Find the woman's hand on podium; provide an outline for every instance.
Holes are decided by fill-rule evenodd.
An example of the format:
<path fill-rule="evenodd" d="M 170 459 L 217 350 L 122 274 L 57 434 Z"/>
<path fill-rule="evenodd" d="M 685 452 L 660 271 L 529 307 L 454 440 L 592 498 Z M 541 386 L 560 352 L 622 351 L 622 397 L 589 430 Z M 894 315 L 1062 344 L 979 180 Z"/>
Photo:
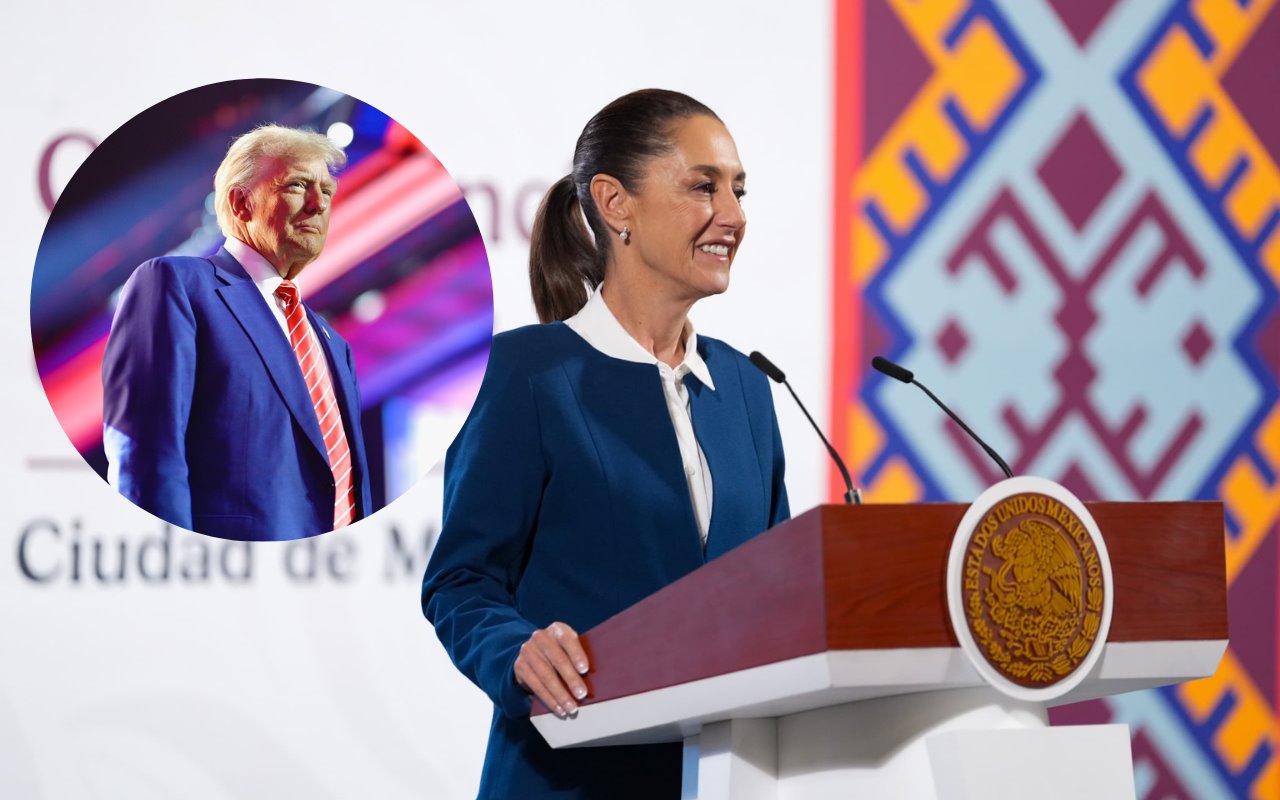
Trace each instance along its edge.
<path fill-rule="evenodd" d="M 588 672 L 589 664 L 576 632 L 566 624 L 558 621 L 538 630 L 522 645 L 514 666 L 514 678 L 520 687 L 535 696 L 562 719 L 578 711 L 576 701 L 586 698 L 588 691 L 582 676 Z"/>

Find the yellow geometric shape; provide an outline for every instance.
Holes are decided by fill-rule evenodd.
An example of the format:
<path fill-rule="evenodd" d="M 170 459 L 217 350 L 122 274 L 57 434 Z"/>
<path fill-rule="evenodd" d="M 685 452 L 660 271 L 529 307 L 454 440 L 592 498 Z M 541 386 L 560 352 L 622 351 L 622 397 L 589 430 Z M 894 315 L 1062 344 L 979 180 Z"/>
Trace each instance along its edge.
<path fill-rule="evenodd" d="M 925 209 L 928 199 L 913 176 L 903 166 L 900 162 L 888 159 L 877 159 L 865 166 L 861 177 L 875 187 L 876 204 L 895 233 L 904 234 L 912 228 Z"/>
<path fill-rule="evenodd" d="M 1266 272 L 1270 275 L 1273 283 L 1280 288 L 1280 227 L 1277 227 L 1260 249 L 1259 256 L 1261 264 Z"/>
<path fill-rule="evenodd" d="M 855 214 L 860 215 L 867 204 L 875 205 L 893 234 L 909 234 L 927 210 L 931 199 L 914 172 L 905 166 L 908 153 L 914 152 L 929 180 L 941 184 L 949 182 L 970 154 L 964 138 L 942 109 L 949 102 L 955 102 L 971 127 L 985 133 L 1026 78 L 1017 62 L 988 21 L 975 15 L 953 48 L 944 41 L 970 3 L 965 0 L 890 0 L 890 5 L 935 71 L 871 150 L 854 179 Z M 855 272 L 860 275 L 883 262 L 879 249 L 866 253 L 855 253 Z M 859 237 L 863 227 L 854 230 Z"/>
<path fill-rule="evenodd" d="M 899 457 L 893 457 L 887 462 L 874 483 L 864 487 L 864 497 L 868 503 L 907 503 L 919 501 L 923 495 L 922 486 L 908 465 Z"/>
<path fill-rule="evenodd" d="M 943 108 L 953 102 L 968 125 L 980 134 L 988 131 L 1026 80 L 1022 69 L 992 25 L 979 15 L 972 18 L 958 40 L 951 46 L 944 40 L 971 5 L 970 0 L 887 0 L 934 71 L 909 104 L 872 147 L 854 177 L 851 270 L 854 282 L 863 285 L 891 256 L 890 244 L 864 210 L 874 205 L 891 234 L 907 235 L 928 210 L 932 198 L 913 170 L 907 166 L 908 154 L 914 154 L 928 181 L 946 185 L 971 155 L 966 140 Z M 878 473 L 875 482 L 863 487 L 868 502 L 914 502 L 923 497 L 924 487 L 904 459 L 892 457 Z M 846 419 L 855 472 L 862 472 L 883 451 L 885 435 L 865 408 L 857 404 Z"/>
<path fill-rule="evenodd" d="M 1273 528 L 1280 517 L 1280 485 L 1270 485 L 1248 456 L 1241 456 L 1229 467 L 1218 488 L 1218 493 L 1239 528 L 1237 535 L 1226 539 L 1226 572 L 1228 584 L 1233 583 L 1236 576 L 1253 555 L 1258 546 Z M 1272 410 L 1255 433 L 1259 452 L 1272 470 L 1280 470 L 1280 408 Z"/>
<path fill-rule="evenodd" d="M 913 132 L 916 143 L 916 149 L 927 172 L 937 183 L 944 183 L 953 175 L 970 153 L 967 143 L 957 133 L 949 120 L 934 109 L 928 109 L 932 113 L 922 114 L 917 129 Z"/>
<path fill-rule="evenodd" d="M 1236 227 L 1247 239 L 1252 240 L 1259 234 L 1262 225 L 1275 209 L 1280 198 L 1280 182 L 1276 181 L 1273 175 L 1269 175 L 1265 165 L 1254 162 L 1247 168 L 1245 173 L 1233 187 L 1224 205 L 1227 213 Z"/>
<path fill-rule="evenodd" d="M 1177 686 L 1176 691 L 1183 707 L 1196 722 L 1203 722 L 1217 705 L 1226 687 L 1226 672 L 1225 663 L 1220 663 L 1213 676 L 1186 682 Z"/>
<path fill-rule="evenodd" d="M 1224 75 L 1269 11 L 1275 0 L 1252 0 L 1245 9 L 1237 0 L 1197 0 L 1191 11 L 1202 27 L 1209 33 L 1214 45 L 1209 64 L 1210 71 L 1217 76 Z"/>
<path fill-rule="evenodd" d="M 1232 583 L 1237 575 L 1248 562 L 1271 528 L 1278 499 L 1268 489 L 1261 474 L 1247 457 L 1242 457 L 1232 464 L 1220 485 L 1220 495 L 1239 525 L 1238 534 L 1234 537 L 1227 536 L 1225 544 L 1226 574 L 1228 584 Z"/>
<path fill-rule="evenodd" d="M 1204 77 L 1203 62 L 1195 45 L 1181 27 L 1172 27 L 1165 38 L 1157 45 L 1148 61 L 1139 69 L 1136 79 L 1144 94 L 1175 137 L 1185 137 L 1196 116 L 1205 104 L 1208 84 Z"/>
<path fill-rule="evenodd" d="M 1204 722 L 1228 691 L 1234 695 L 1234 704 L 1212 737 L 1213 748 L 1226 765 L 1234 772 L 1240 771 L 1263 743 L 1269 743 L 1274 753 L 1277 745 L 1276 719 L 1267 702 L 1231 650 L 1227 650 L 1214 676 L 1178 685 L 1175 690 L 1183 706 L 1196 722 Z"/>
<path fill-rule="evenodd" d="M 1280 755 L 1274 755 L 1260 771 L 1251 788 L 1249 796 L 1252 800 L 1280 800 Z"/>
<path fill-rule="evenodd" d="M 1273 470 L 1280 470 L 1280 406 L 1273 410 L 1257 431 L 1257 440 L 1260 452 L 1266 459 Z M 1277 491 L 1280 491 L 1280 486 L 1277 486 Z"/>
<path fill-rule="evenodd" d="M 1213 737 L 1215 749 L 1232 771 L 1237 772 L 1244 768 L 1257 749 L 1260 740 L 1266 738 L 1275 722 L 1266 703 L 1261 701 L 1254 689 L 1254 696 L 1249 701 L 1237 703 Z M 1237 701 L 1241 687 L 1236 685 Z"/>
<path fill-rule="evenodd" d="M 889 250 L 878 231 L 863 214 L 857 214 L 852 223 L 852 278 L 855 286 L 862 286 L 881 266 L 888 258 Z"/>
<path fill-rule="evenodd" d="M 1249 790 L 1249 796 L 1253 800 L 1280 800 L 1280 755 L 1272 755 L 1269 763 L 1258 772 L 1258 776 Z"/>
<path fill-rule="evenodd" d="M 1239 41 L 1248 29 L 1248 19 L 1241 11 L 1237 0 L 1193 0 L 1190 10 L 1193 16 L 1215 44 Z"/>
<path fill-rule="evenodd" d="M 985 19 L 977 18 L 967 29 L 961 40 L 957 44 L 953 55 L 957 77 L 952 86 L 956 101 L 976 130 L 985 131 L 993 124 L 998 113 L 1006 107 L 1009 99 L 1018 88 L 1022 77 L 1021 68 L 1009 53 L 1005 44 Z"/>
<path fill-rule="evenodd" d="M 849 450 L 854 471 L 860 473 L 864 471 L 876 454 L 880 452 L 884 445 L 885 438 L 881 429 L 867 410 L 860 402 L 852 406 L 848 414 Z"/>
<path fill-rule="evenodd" d="M 930 60 L 936 62 L 940 60 L 942 52 L 941 42 L 970 4 L 972 0 L 891 0 L 890 4 L 912 36 Z"/>
<path fill-rule="evenodd" d="M 1137 76 L 1151 103 L 1175 135 L 1186 135 L 1188 126 L 1206 106 L 1212 111 L 1208 122 L 1188 151 L 1189 161 L 1209 188 L 1218 189 L 1239 162 L 1248 165 L 1225 199 L 1224 211 L 1245 239 L 1255 238 L 1280 202 L 1280 173 L 1269 149 L 1264 146 L 1223 87 L 1220 80 L 1252 38 L 1276 0 L 1257 0 L 1244 9 L 1234 0 L 1192 0 L 1191 13 L 1212 42 L 1212 52 L 1207 62 L 1179 25 L 1171 28 Z"/>
<path fill-rule="evenodd" d="M 1230 170 L 1240 158 L 1240 141 L 1245 132 L 1241 126 L 1230 121 L 1218 119 L 1206 127 L 1192 144 L 1188 154 L 1192 165 L 1208 187 L 1218 189 L 1226 179 Z"/>

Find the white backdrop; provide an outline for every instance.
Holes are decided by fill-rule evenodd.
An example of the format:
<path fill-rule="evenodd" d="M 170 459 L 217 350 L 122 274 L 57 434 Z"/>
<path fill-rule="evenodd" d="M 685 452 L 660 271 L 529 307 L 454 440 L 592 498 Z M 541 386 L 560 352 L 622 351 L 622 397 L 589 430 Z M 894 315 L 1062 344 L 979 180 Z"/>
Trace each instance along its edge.
<path fill-rule="evenodd" d="M 9 176 L 0 221 L 12 290 L 0 297 L 4 428 L 0 476 L 6 513 L 0 525 L 0 797 L 473 797 L 489 716 L 488 700 L 452 669 L 417 606 L 418 582 L 440 514 L 440 468 L 386 510 L 342 533 L 294 544 L 232 544 L 171 530 L 117 497 L 80 461 L 52 415 L 35 374 L 28 324 L 31 269 L 46 216 L 37 167 L 48 144 L 62 133 L 81 132 L 98 141 L 145 107 L 196 85 L 235 78 L 276 77 L 324 84 L 374 104 L 424 140 L 463 186 L 491 185 L 498 202 L 472 194 L 473 208 L 489 247 L 499 330 L 534 321 L 525 276 L 526 228 L 543 186 L 567 172 L 575 138 L 590 115 L 618 94 L 650 85 L 684 90 L 714 107 L 734 134 L 748 175 L 750 228 L 727 294 L 694 308 L 695 326 L 746 351 L 759 348 L 782 367 L 819 420 L 827 419 L 831 201 L 832 12 L 827 3 L 725 2 L 404 3 L 282 5 L 228 0 L 184 8 L 128 0 L 111 4 L 33 3 L 10 8 L 0 66 L 6 89 L 3 137 Z M 788 486 L 796 512 L 822 501 L 827 473 L 823 452 L 784 392 L 776 396 L 789 462 Z M 86 154 L 80 145 L 59 148 L 49 178 L 55 193 Z M 105 582 L 93 573 L 94 547 L 114 566 L 123 547 L 127 558 L 124 582 Z"/>

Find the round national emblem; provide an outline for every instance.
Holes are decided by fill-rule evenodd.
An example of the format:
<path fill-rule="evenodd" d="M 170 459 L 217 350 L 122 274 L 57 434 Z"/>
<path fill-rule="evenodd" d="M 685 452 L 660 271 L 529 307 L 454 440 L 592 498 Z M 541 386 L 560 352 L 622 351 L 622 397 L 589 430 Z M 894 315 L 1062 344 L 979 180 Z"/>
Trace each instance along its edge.
<path fill-rule="evenodd" d="M 977 669 L 996 689 L 1022 700 L 1048 700 L 1066 693 L 1084 679 L 1100 655 L 1110 622 L 1112 603 L 1110 564 L 1102 537 L 1086 507 L 1064 487 L 1040 478 L 1020 477 L 1003 481 L 984 492 L 967 511 L 954 538 L 948 568 L 948 599 L 951 618 L 957 637 Z"/>

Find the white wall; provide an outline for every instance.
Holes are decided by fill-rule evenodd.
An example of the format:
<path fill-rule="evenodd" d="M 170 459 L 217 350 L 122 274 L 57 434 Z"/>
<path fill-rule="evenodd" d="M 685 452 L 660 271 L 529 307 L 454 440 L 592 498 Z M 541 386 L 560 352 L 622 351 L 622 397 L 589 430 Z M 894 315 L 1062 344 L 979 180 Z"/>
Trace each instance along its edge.
<path fill-rule="evenodd" d="M 746 351 L 759 348 L 784 368 L 819 420 L 827 419 L 830 256 L 832 14 L 826 3 L 587 2 L 274 4 L 228 0 L 185 7 L 130 1 L 111 4 L 59 3 L 10 5 L 0 63 L 6 86 L 3 138 L 9 166 L 0 224 L 12 290 L 0 297 L 3 434 L 0 477 L 7 514 L 0 524 L 0 796 L 8 797 L 472 796 L 488 720 L 488 702 L 452 669 L 416 606 L 425 542 L 439 517 L 439 470 L 389 508 L 343 533 L 300 544 L 241 546 L 179 534 L 171 539 L 169 578 L 148 582 L 133 563 L 124 585 L 103 585 L 87 565 L 77 582 L 69 576 L 76 544 L 90 560 L 94 541 L 143 555 L 146 575 L 161 572 L 164 541 L 160 523 L 119 499 L 82 464 L 54 421 L 35 374 L 28 328 L 30 274 L 45 217 L 35 176 L 43 148 L 60 133 L 80 130 L 99 140 L 140 110 L 186 88 L 232 78 L 281 77 L 323 84 L 369 101 L 403 123 L 430 147 L 462 185 L 488 181 L 500 190 L 500 229 L 489 242 L 499 329 L 533 321 L 525 276 L 526 244 L 515 223 L 530 216 L 540 188 L 567 171 L 575 138 L 588 117 L 611 98 L 638 87 L 661 86 L 687 91 L 715 108 L 733 132 L 748 172 L 750 235 L 735 264 L 731 292 L 694 308 L 697 327 Z M 827 473 L 820 447 L 786 397 L 778 396 L 794 510 L 820 501 Z M 64 184 L 80 159 L 70 146 L 54 161 L 53 183 Z M 207 581 L 181 579 L 182 569 L 197 571 L 202 546 L 216 565 Z M 36 574 L 63 571 L 41 583 L 22 576 L 20 554 Z M 419 546 L 406 565 L 396 538 Z M 490 235 L 489 209 L 475 204 L 481 228 Z M 313 547 L 327 567 L 308 577 Z"/>

